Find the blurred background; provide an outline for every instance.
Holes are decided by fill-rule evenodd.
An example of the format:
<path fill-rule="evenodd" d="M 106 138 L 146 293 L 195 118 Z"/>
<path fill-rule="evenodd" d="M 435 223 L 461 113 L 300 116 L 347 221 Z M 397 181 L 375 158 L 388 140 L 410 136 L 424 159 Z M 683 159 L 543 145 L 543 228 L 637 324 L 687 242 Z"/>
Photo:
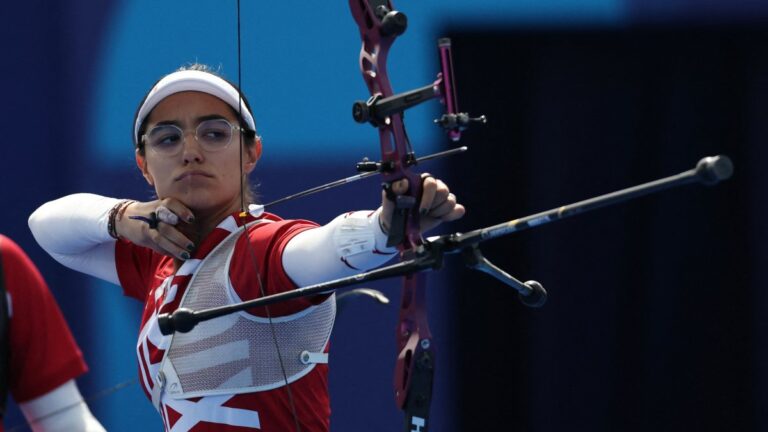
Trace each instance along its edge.
<path fill-rule="evenodd" d="M 452 37 L 460 109 L 488 116 L 488 124 L 465 132 L 466 155 L 424 165 L 423 169 L 447 180 L 468 209 L 467 217 L 438 231 L 469 231 L 690 169 L 703 155 L 728 154 L 736 165 L 733 179 L 715 187 L 687 186 L 483 244 L 484 255 L 519 279 L 540 281 L 549 291 L 549 304 L 535 311 L 520 305 L 513 290 L 450 259 L 444 271 L 430 275 L 430 319 L 438 353 L 432 416 L 432 431 L 498 430 L 525 431 L 768 430 L 768 354 L 767 333 L 768 181 L 759 165 L 768 154 L 768 3 L 754 0 L 400 0 L 394 5 L 409 17 L 409 29 L 391 49 L 388 69 L 396 93 L 431 83 L 439 70 L 436 39 Z M 97 2 L 28 0 L 3 4 L 0 31 L 3 52 L 2 175 L 0 231 L 17 241 L 38 265 L 56 297 L 92 370 L 77 380 L 94 413 L 109 431 L 162 430 L 162 423 L 136 382 L 135 342 L 142 305 L 122 295 L 119 287 L 76 274 L 54 262 L 34 243 L 25 220 L 42 203 L 70 193 L 89 192 L 124 198 L 149 199 L 151 192 L 135 167 L 130 133 L 134 110 L 150 86 L 165 74 L 192 61 L 212 65 L 237 82 L 236 1 L 144 0 Z M 368 96 L 357 65 L 360 41 L 346 2 L 260 2 L 242 1 L 242 87 L 250 99 L 264 143 L 264 156 L 252 179 L 264 202 L 353 173 L 355 161 L 380 154 L 375 130 L 351 121 L 350 104 Z M 331 343 L 332 430 L 402 431 L 402 420 L 392 393 L 399 280 L 374 284 L 392 298 L 394 306 L 357 301 L 340 314 Z M 344 211 L 378 206 L 379 184 L 375 179 L 272 209 L 277 214 L 326 222 Z M 418 156 L 453 146 L 432 123 L 442 107 L 434 101 L 407 112 L 407 129 Z M 11 410 L 5 428 L 24 424 L 17 410 Z"/>

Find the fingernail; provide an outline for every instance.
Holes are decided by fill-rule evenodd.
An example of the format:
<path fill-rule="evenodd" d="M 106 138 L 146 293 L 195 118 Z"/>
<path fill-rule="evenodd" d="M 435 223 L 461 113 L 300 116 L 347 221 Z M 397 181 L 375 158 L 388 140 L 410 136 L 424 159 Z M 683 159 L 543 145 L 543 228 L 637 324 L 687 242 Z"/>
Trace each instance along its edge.
<path fill-rule="evenodd" d="M 184 260 L 188 260 L 190 258 L 190 254 L 187 252 L 182 252 L 180 255 L 180 257 Z"/>
<path fill-rule="evenodd" d="M 190 223 L 194 221 L 194 216 L 191 215 L 187 217 L 187 222 Z"/>
<path fill-rule="evenodd" d="M 420 210 L 420 214 L 423 216 L 427 214 L 429 210 L 426 208 L 421 208 Z"/>
<path fill-rule="evenodd" d="M 190 252 L 194 251 L 195 247 L 195 245 L 191 243 L 187 245 L 186 249 L 190 251 Z"/>

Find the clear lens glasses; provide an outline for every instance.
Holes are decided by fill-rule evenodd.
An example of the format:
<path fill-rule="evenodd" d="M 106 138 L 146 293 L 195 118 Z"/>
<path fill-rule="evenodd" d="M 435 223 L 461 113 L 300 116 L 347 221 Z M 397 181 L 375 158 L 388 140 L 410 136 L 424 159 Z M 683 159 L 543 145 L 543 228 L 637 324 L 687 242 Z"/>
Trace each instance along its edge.
<path fill-rule="evenodd" d="M 242 129 L 238 126 L 234 126 L 224 119 L 214 119 L 201 122 L 197 127 L 195 131 L 195 138 L 203 150 L 210 152 L 214 152 L 223 150 L 231 143 L 234 132 Z M 182 151 L 185 131 L 175 125 L 159 125 L 154 127 L 146 134 L 142 137 L 146 146 L 156 153 L 165 156 L 174 156 Z"/>

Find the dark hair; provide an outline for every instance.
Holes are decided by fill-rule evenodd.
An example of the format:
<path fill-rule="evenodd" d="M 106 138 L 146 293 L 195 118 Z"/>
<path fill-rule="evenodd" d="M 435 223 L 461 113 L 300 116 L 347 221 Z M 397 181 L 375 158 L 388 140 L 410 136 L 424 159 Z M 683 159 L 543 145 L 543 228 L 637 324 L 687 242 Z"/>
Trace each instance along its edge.
<path fill-rule="evenodd" d="M 240 90 L 238 86 L 225 78 L 217 71 L 208 65 L 197 63 L 192 63 L 188 65 L 179 67 L 175 72 L 190 70 L 205 72 L 220 78 L 224 80 L 237 90 L 241 97 L 245 108 L 250 112 L 253 112 L 246 97 Z M 243 128 L 243 144 L 249 147 L 255 146 L 257 136 L 257 132 L 249 127 L 240 113 L 229 105 L 232 112 L 236 117 L 241 128 Z M 140 138 L 146 131 L 146 120 L 149 116 L 148 114 L 139 126 L 138 130 L 132 140 L 135 144 L 136 149 L 141 156 L 145 156 L 145 149 L 144 144 Z M 247 176 L 243 181 L 243 189 L 247 203 L 256 203 L 255 192 L 247 182 Z M 138 118 L 139 113 L 151 90 L 162 78 L 152 85 L 139 104 L 134 115 L 131 134 L 134 134 L 133 126 Z"/>

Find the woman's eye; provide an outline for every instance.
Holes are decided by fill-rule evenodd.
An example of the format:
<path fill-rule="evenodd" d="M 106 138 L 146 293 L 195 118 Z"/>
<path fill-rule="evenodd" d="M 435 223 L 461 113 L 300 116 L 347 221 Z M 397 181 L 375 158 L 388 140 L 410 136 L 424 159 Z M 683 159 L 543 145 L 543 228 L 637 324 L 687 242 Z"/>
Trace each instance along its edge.
<path fill-rule="evenodd" d="M 201 138 L 211 141 L 217 141 L 226 140 L 229 135 L 228 131 L 221 129 L 207 129 L 201 132 Z"/>
<path fill-rule="evenodd" d="M 155 141 L 156 145 L 163 146 L 170 146 L 174 145 L 180 141 L 180 136 L 177 134 L 169 134 L 161 136 Z"/>

